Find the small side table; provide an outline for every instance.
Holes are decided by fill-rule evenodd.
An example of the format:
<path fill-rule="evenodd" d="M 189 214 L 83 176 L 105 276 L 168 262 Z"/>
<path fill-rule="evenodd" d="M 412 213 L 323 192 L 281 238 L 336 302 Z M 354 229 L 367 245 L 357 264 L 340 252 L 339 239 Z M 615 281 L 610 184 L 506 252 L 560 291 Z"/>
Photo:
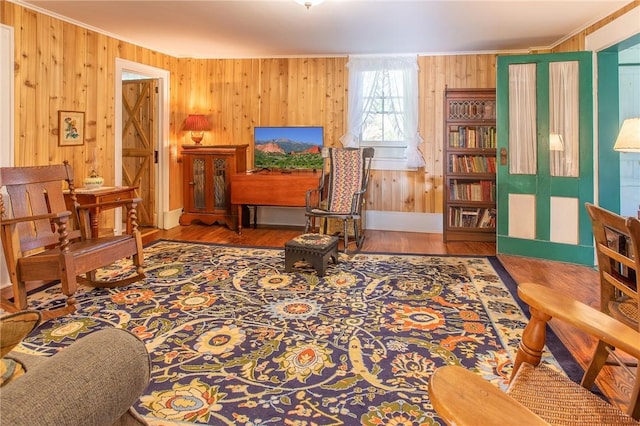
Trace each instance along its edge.
<path fill-rule="evenodd" d="M 103 187 L 96 189 L 75 188 L 75 191 L 77 200 L 79 204 L 90 204 L 134 198 L 136 197 L 135 190 L 138 188 L 134 186 L 123 186 L 121 187 Z M 91 237 L 96 239 L 99 235 L 99 220 L 100 212 L 109 208 L 94 207 L 90 209 L 89 213 L 91 225 Z M 67 190 L 65 193 L 65 200 L 67 209 L 72 210 L 73 206 L 70 194 Z M 130 229 L 127 229 L 127 233 L 130 233 Z"/>
<path fill-rule="evenodd" d="M 290 240 L 285 243 L 285 272 L 290 272 L 294 264 L 299 261 L 305 261 L 311 264 L 319 276 L 324 276 L 329 260 L 331 257 L 336 265 L 338 262 L 338 237 L 329 235 L 313 234 L 303 234 Z"/>

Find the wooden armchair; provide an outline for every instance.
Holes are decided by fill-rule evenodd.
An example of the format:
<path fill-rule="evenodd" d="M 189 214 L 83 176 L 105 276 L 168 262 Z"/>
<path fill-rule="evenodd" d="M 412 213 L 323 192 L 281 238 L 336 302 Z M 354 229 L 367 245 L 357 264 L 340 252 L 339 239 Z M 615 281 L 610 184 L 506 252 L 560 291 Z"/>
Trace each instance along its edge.
<path fill-rule="evenodd" d="M 601 310 L 633 328 L 640 331 L 638 316 L 640 305 L 640 299 L 638 295 L 638 286 L 640 282 L 640 220 L 633 217 L 625 218 L 593 204 L 586 203 L 586 209 L 591 219 L 596 249 L 601 289 Z"/>
<path fill-rule="evenodd" d="M 437 369 L 429 383 L 430 399 L 439 416 L 451 425 L 525 424 L 529 425 L 548 424 L 580 425 L 595 424 L 637 425 L 640 412 L 639 382 L 637 378 L 626 414 L 617 408 L 590 392 L 595 377 L 585 375 L 580 386 L 561 373 L 539 363 L 545 343 L 547 322 L 552 318 L 566 322 L 606 344 L 624 351 L 636 359 L 640 359 L 640 333 L 611 317 L 566 295 L 537 284 L 524 283 L 518 286 L 518 295 L 530 306 L 531 319 L 524 331 L 515 362 L 510 385 L 506 394 L 474 373 L 459 366 L 447 366 Z"/>
<path fill-rule="evenodd" d="M 371 161 L 374 155 L 374 148 L 324 148 L 323 153 L 328 166 L 323 167 L 323 173 L 320 179 L 318 188 L 307 191 L 306 196 L 306 221 L 305 232 L 315 228 L 315 218 L 324 219 L 324 233 L 327 234 L 327 219 L 336 219 L 343 221 L 344 245 L 345 254 L 348 249 L 348 228 L 350 219 L 353 224 L 353 233 L 356 246 L 361 248 L 365 236 L 360 234 L 360 229 L 364 199 L 370 174 Z"/>
<path fill-rule="evenodd" d="M 73 312 L 76 302 L 73 296 L 77 289 L 78 281 L 97 287 L 114 287 L 128 284 L 143 278 L 143 250 L 141 236 L 137 228 L 136 206 L 140 199 L 128 199 L 99 204 L 103 208 L 126 206 L 129 233 L 123 235 L 91 238 L 89 210 L 98 204 L 79 206 L 75 196 L 72 167 L 66 162 L 60 165 L 0 168 L 0 189 L 6 190 L 8 201 L 0 195 L 0 234 L 13 292 L 13 302 L 5 298 L 0 299 L 0 304 L 8 313 L 27 309 L 27 282 L 60 280 L 63 293 L 67 296 L 67 306 L 42 312 L 45 319 Z M 96 270 L 126 257 L 132 257 L 137 274 L 119 281 L 97 281 Z M 64 182 L 66 182 L 75 207 L 72 212 L 66 209 L 63 191 Z M 78 225 L 72 230 L 71 223 Z"/>
<path fill-rule="evenodd" d="M 586 209 L 591 219 L 597 258 L 600 281 L 600 310 L 639 332 L 640 330 L 638 315 L 640 308 L 640 299 L 638 295 L 638 287 L 640 283 L 640 220 L 633 217 L 626 218 L 595 205 L 586 202 Z M 638 392 L 638 383 L 637 360 L 630 360 L 618 354 L 613 347 L 601 341 L 595 349 L 595 354 L 587 375 L 595 377 L 604 364 L 619 366 L 626 369 L 629 374 L 636 377 L 636 392 Z M 636 367 L 634 372 L 631 367 Z"/>

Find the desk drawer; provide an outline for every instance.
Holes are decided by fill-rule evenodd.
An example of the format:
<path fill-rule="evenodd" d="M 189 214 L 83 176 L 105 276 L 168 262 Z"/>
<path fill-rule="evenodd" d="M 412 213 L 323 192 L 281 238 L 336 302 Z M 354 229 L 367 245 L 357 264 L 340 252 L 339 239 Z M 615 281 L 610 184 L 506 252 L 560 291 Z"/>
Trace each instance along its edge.
<path fill-rule="evenodd" d="M 96 197 L 96 202 L 100 202 L 119 201 L 125 199 L 133 198 L 134 196 L 134 192 L 132 191 L 126 191 L 128 192 L 124 192 L 115 194 L 106 194 Z"/>

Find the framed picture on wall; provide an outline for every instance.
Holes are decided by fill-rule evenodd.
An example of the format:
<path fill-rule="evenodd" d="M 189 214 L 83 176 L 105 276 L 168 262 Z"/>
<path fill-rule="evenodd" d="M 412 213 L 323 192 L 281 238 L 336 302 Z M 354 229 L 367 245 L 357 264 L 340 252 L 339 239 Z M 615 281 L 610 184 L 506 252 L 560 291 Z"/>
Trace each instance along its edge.
<path fill-rule="evenodd" d="M 83 145 L 85 136 L 85 113 L 78 111 L 59 111 L 59 146 L 70 146 Z"/>

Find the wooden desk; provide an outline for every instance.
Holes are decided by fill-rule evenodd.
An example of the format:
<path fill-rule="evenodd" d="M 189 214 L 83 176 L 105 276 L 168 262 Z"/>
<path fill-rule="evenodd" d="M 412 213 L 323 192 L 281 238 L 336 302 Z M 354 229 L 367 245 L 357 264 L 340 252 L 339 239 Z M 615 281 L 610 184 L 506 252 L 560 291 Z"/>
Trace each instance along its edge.
<path fill-rule="evenodd" d="M 266 206 L 305 207 L 307 190 L 318 188 L 319 179 L 322 175 L 321 171 L 302 170 L 289 172 L 273 171 L 247 172 L 234 174 L 231 178 L 231 204 L 237 206 L 238 212 L 238 235 L 242 229 L 242 205 Z M 254 216 L 254 227 L 256 221 Z"/>
<path fill-rule="evenodd" d="M 96 203 L 121 200 L 135 198 L 135 191 L 138 187 L 104 187 L 97 189 L 75 188 L 77 202 L 80 204 L 92 204 Z M 95 238 L 99 236 L 99 221 L 100 211 L 110 209 L 97 207 L 89 210 L 91 226 L 91 237 Z M 73 212 L 73 206 L 71 198 L 67 190 L 65 193 L 66 208 Z M 128 228 L 126 232 L 131 232 Z"/>

